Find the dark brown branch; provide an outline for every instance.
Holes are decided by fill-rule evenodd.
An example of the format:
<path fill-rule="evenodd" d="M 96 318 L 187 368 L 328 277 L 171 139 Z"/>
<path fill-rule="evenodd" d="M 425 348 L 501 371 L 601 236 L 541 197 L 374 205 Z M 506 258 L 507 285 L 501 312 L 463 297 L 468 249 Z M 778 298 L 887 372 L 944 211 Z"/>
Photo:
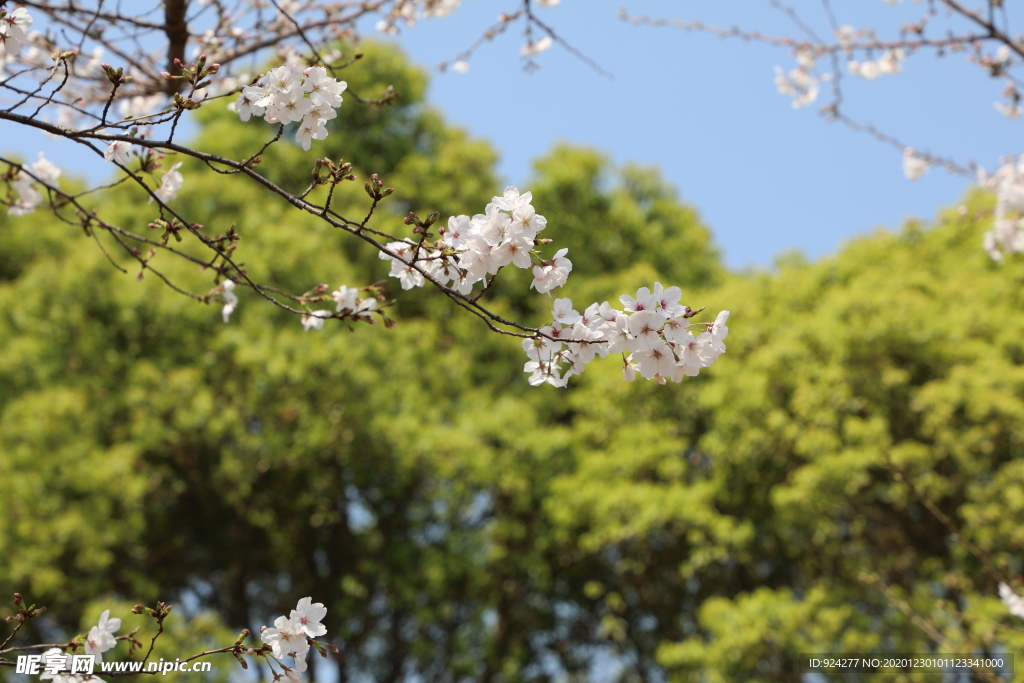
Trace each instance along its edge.
<path fill-rule="evenodd" d="M 185 57 L 185 49 L 189 36 L 186 15 L 189 0 L 164 0 L 165 6 L 165 24 L 163 28 L 168 39 L 166 72 L 176 76 L 179 70 L 177 64 L 184 63 Z M 167 79 L 163 90 L 169 97 L 181 91 L 185 82 L 179 79 Z"/>

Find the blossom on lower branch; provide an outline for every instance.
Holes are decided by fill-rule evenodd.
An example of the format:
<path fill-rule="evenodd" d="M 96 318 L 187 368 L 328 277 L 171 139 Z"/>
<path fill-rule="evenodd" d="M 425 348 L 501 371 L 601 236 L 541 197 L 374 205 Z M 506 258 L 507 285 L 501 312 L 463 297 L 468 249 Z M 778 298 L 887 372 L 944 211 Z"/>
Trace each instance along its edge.
<path fill-rule="evenodd" d="M 680 382 L 684 376 L 696 376 L 702 368 L 712 365 L 726 349 L 724 340 L 728 334 L 728 311 L 721 311 L 713 323 L 690 323 L 696 312 L 678 302 L 681 292 L 677 287 L 666 288 L 655 282 L 654 291 L 642 286 L 635 297 L 624 295 L 619 299 L 626 310 L 613 309 L 608 302 L 591 304 L 582 315 L 577 314 L 569 299 L 557 299 L 552 314 L 555 322 L 541 329 L 538 336 L 524 340 L 523 347 L 529 359 L 523 369 L 530 374 L 529 383 L 534 386 L 546 384 L 564 388 L 570 376 L 581 374 L 595 357 L 616 353 L 623 354 L 623 371 L 626 381 L 634 381 L 637 371 L 646 379 L 656 379 L 663 384 L 670 380 Z M 690 326 L 698 330 L 696 336 Z"/>
<path fill-rule="evenodd" d="M 1011 614 L 1024 619 L 1024 598 L 1017 594 L 1008 584 L 1001 582 L 999 585 L 999 594 L 1002 602 L 1008 609 Z"/>
<path fill-rule="evenodd" d="M 233 291 L 236 285 L 232 280 L 226 279 L 222 284 L 222 290 L 221 295 L 224 301 L 222 313 L 224 323 L 228 323 L 231 315 L 237 307 L 238 301 L 238 297 Z"/>
<path fill-rule="evenodd" d="M 18 171 L 10 182 L 11 187 L 18 193 L 18 199 L 9 205 L 8 215 L 23 216 L 33 212 L 42 200 L 42 196 L 36 186 L 40 183 L 45 186 L 56 188 L 62 170 L 45 158 L 43 152 L 39 152 L 37 161 L 28 166 L 35 178 L 22 170 Z"/>
<path fill-rule="evenodd" d="M 86 636 L 84 643 L 80 643 L 87 655 L 91 655 L 96 662 L 103 662 L 103 654 L 116 647 L 117 640 L 113 634 L 121 628 L 121 620 L 117 618 L 109 618 L 110 610 L 105 610 L 101 615 L 97 625 L 92 627 Z M 48 680 L 54 683 L 84 683 L 88 680 L 97 680 L 91 676 L 77 675 L 71 665 L 71 656 L 65 652 L 64 648 L 56 647 L 46 650 L 42 655 L 45 670 L 38 676 L 42 680 Z"/>
<path fill-rule="evenodd" d="M 293 657 L 294 669 L 282 665 L 288 678 L 294 681 L 298 680 L 297 672 L 301 672 L 307 669 L 306 659 L 312 638 L 326 634 L 327 630 L 320 621 L 328 612 L 322 603 L 312 603 L 310 596 L 300 600 L 296 609 L 293 609 L 288 617 L 280 616 L 274 622 L 274 626 L 269 628 L 264 626 L 261 630 L 261 638 L 266 645 L 270 646 L 274 657 L 280 659 L 289 656 Z"/>
<path fill-rule="evenodd" d="M 332 313 L 328 310 L 316 310 L 309 313 L 303 313 L 301 317 L 301 322 L 305 330 L 308 331 L 311 329 L 322 329 L 324 324 L 324 320 L 332 316 Z"/>

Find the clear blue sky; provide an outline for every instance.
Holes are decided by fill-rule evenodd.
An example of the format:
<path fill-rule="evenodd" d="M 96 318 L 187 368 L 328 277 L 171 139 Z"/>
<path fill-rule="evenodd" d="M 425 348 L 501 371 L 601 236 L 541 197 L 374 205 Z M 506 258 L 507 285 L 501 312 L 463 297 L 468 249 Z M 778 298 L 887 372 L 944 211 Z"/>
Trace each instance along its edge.
<path fill-rule="evenodd" d="M 883 226 L 897 226 L 909 216 L 931 218 L 938 207 L 959 201 L 968 181 L 936 169 L 915 183 L 903 178 L 900 152 L 817 116 L 817 105 L 796 111 L 775 88 L 773 66 L 793 67 L 793 60 L 785 50 L 666 28 L 634 27 L 616 18 L 622 0 L 565 0 L 557 7 L 535 11 L 563 37 L 615 76 L 607 79 L 556 45 L 538 58 L 541 70 L 526 74 L 518 52 L 524 41 L 520 25 L 477 50 L 467 74 L 434 72 L 428 98 L 454 122 L 491 141 L 501 155 L 499 171 L 506 181 L 527 190 L 532 161 L 560 140 L 600 147 L 617 163 L 634 162 L 658 167 L 686 200 L 698 208 L 730 266 L 770 265 L 778 253 L 798 248 L 814 259 L 837 250 L 848 239 Z M 921 150 L 995 167 L 999 156 L 1019 153 L 1020 121 L 1008 121 L 992 108 L 1003 86 L 968 64 L 962 55 L 940 58 L 924 53 L 908 58 L 903 73 L 869 82 L 847 76 L 843 81 L 849 115 L 874 124 Z M 515 10 L 515 0 L 466 0 L 455 14 L 405 30 L 396 38 L 415 62 L 431 67 L 458 54 L 494 23 L 500 10 Z M 667 18 L 684 18 L 784 35 L 799 35 L 789 19 L 763 1 L 634 0 L 625 4 L 631 13 Z M 927 6 L 909 1 L 893 8 L 881 0 L 835 0 L 839 22 L 878 29 L 881 36 L 894 37 L 900 23 L 917 18 Z M 20 138 L 25 155 L 44 147 L 49 158 L 66 168 L 91 169 L 65 142 Z M 796 0 L 796 8 L 817 30 L 829 32 L 820 1 Z M 369 25 L 364 27 L 367 38 L 379 36 Z"/>
<path fill-rule="evenodd" d="M 616 18 L 623 0 L 564 0 L 555 8 L 537 10 L 538 15 L 615 77 L 608 81 L 557 46 L 540 56 L 541 71 L 524 74 L 518 52 L 524 37 L 516 27 L 475 53 L 468 74 L 436 74 L 429 97 L 452 119 L 495 144 L 502 156 L 499 170 L 510 183 L 524 183 L 530 177 L 531 161 L 560 139 L 607 150 L 615 161 L 655 165 L 703 215 L 730 266 L 769 265 L 780 251 L 800 249 L 813 258 L 836 251 L 847 239 L 883 226 L 898 226 L 909 216 L 931 218 L 939 206 L 957 202 L 969 184 L 964 179 L 936 170 L 913 183 L 904 179 L 900 152 L 817 115 L 817 105 L 797 110 L 775 89 L 773 65 L 794 66 L 786 50 L 664 28 L 634 27 Z M 850 115 L 875 124 L 917 148 L 993 167 L 1000 156 L 1019 153 L 1020 121 L 1008 121 L 992 107 L 1004 85 L 956 55 L 938 59 L 923 52 L 907 60 L 903 73 L 869 82 L 849 77 L 842 81 Z M 632 14 L 700 20 L 724 26 L 739 26 L 779 35 L 800 35 L 789 19 L 764 1 L 626 0 L 625 7 Z M 460 52 L 512 2 L 467 0 L 454 16 L 419 24 L 399 37 L 414 61 L 431 66 Z M 881 0 L 833 1 L 839 23 L 877 27 L 880 37 L 895 37 L 901 23 L 919 18 L 926 6 L 908 1 L 894 8 Z M 790 2 L 822 33 L 829 31 L 821 3 L 816 0 Z"/>

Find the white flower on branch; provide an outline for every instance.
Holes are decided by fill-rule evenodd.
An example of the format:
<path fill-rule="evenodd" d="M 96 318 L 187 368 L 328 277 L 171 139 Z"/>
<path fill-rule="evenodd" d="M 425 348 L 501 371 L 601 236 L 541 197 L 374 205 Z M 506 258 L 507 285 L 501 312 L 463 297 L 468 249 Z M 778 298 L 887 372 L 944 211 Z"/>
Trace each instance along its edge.
<path fill-rule="evenodd" d="M 58 180 L 62 172 L 60 168 L 45 158 L 43 152 L 38 153 L 37 161 L 32 164 L 31 168 L 36 177 L 45 185 L 56 188 Z"/>
<path fill-rule="evenodd" d="M 238 303 L 238 298 L 234 291 L 236 285 L 232 280 L 228 279 L 222 283 L 222 296 L 224 303 L 222 310 L 222 315 L 224 323 L 228 323 L 231 315 L 236 308 Z"/>
<path fill-rule="evenodd" d="M 33 24 L 33 19 L 25 8 L 21 7 L 7 13 L 0 22 L 0 44 L 7 55 L 20 55 L 22 48 L 22 44 L 28 41 L 26 30 Z"/>
<path fill-rule="evenodd" d="M 1020 618 L 1024 618 L 1024 597 L 1019 595 L 1006 583 L 1000 582 L 999 587 L 999 592 L 1000 598 L 1003 603 L 1008 609 L 1011 614 Z"/>
<path fill-rule="evenodd" d="M 181 162 L 176 163 L 163 175 L 161 185 L 153 194 L 162 202 L 166 203 L 176 198 L 178 192 L 181 188 L 183 184 L 183 176 L 177 169 L 183 164 Z"/>
<path fill-rule="evenodd" d="M 1019 160 L 1009 159 L 993 174 L 989 175 L 984 171 L 979 171 L 978 179 L 981 186 L 996 192 L 996 205 L 993 228 L 985 234 L 983 244 L 986 251 L 994 261 L 1002 261 L 1006 253 L 1013 254 L 1024 253 L 1024 155 Z"/>
<path fill-rule="evenodd" d="M 343 103 L 342 93 L 347 89 L 347 83 L 328 76 L 325 67 L 313 67 L 302 69 L 296 65 L 282 65 L 268 72 L 254 85 L 244 88 L 236 101 L 228 106 L 239 115 L 241 121 L 248 121 L 253 115 L 262 116 L 268 123 L 285 123 L 300 122 L 295 135 L 296 141 L 307 151 L 311 148 L 312 140 L 324 140 L 327 136 L 326 122 L 337 117 L 336 109 Z"/>
<path fill-rule="evenodd" d="M 557 251 L 551 260 L 542 262 L 542 265 L 533 267 L 534 279 L 529 287 L 536 289 L 539 293 L 549 293 L 552 289 L 564 285 L 572 268 L 572 262 L 565 256 L 568 250 L 564 248 Z"/>
<path fill-rule="evenodd" d="M 125 141 L 113 141 L 104 152 L 104 157 L 107 162 L 112 161 L 120 165 L 124 166 L 128 164 L 130 159 L 129 153 L 131 149 L 131 144 Z"/>
<path fill-rule="evenodd" d="M 332 313 L 328 310 L 317 310 L 310 313 L 303 313 L 301 319 L 301 323 L 305 331 L 312 329 L 319 330 L 323 328 L 325 319 L 331 317 Z"/>
<path fill-rule="evenodd" d="M 579 313 L 572 308 L 572 301 L 568 298 L 555 299 L 552 315 L 553 319 L 563 325 L 574 325 L 580 318 Z"/>
<path fill-rule="evenodd" d="M 521 50 L 521 56 L 526 57 L 533 57 L 538 55 L 549 49 L 553 43 L 553 39 L 549 36 L 545 36 L 536 41 L 525 44 Z"/>
<path fill-rule="evenodd" d="M 916 152 L 911 148 L 904 149 L 903 166 L 903 171 L 906 177 L 910 180 L 916 180 L 923 176 L 930 168 L 928 162 L 918 156 Z"/>
<path fill-rule="evenodd" d="M 696 336 L 688 330 L 693 309 L 677 303 L 682 291 L 677 287 L 666 287 L 656 282 L 653 291 L 646 287 L 639 288 L 635 296 L 623 295 L 619 298 L 628 311 L 616 311 L 607 303 L 589 305 L 583 317 L 576 314 L 569 299 L 557 299 L 552 314 L 555 322 L 540 330 L 537 338 L 525 340 L 523 346 L 529 359 L 523 370 L 530 373 L 529 383 L 535 386 L 546 383 L 563 388 L 571 376 L 582 374 L 587 364 L 597 357 L 605 357 L 610 353 L 631 353 L 624 363 L 624 379 L 634 382 L 637 372 L 646 379 L 656 379 L 659 383 L 680 382 L 686 376 L 696 376 L 702 368 L 712 365 L 726 349 L 724 341 L 728 334 L 729 311 L 722 311 L 712 323 L 702 323 L 705 330 Z M 563 371 L 563 363 L 570 366 Z"/>
<path fill-rule="evenodd" d="M 882 75 L 889 75 L 899 73 L 902 69 L 902 62 L 905 58 L 905 52 L 900 48 L 894 48 L 885 51 L 880 59 L 873 61 L 861 61 L 851 60 L 847 62 L 847 67 L 850 74 L 862 77 L 868 80 L 872 80 Z"/>
<path fill-rule="evenodd" d="M 1020 118 L 1022 114 L 1022 108 L 1019 102 L 1015 101 L 1009 104 L 998 102 L 994 103 L 994 108 L 1007 118 L 1014 119 Z"/>
<path fill-rule="evenodd" d="M 85 654 L 93 655 L 98 661 L 102 661 L 102 654 L 116 646 L 116 640 L 113 635 L 121 626 L 121 620 L 117 618 L 109 618 L 110 610 L 105 610 L 101 615 L 98 624 L 90 629 L 85 642 Z"/>
<path fill-rule="evenodd" d="M 34 181 L 26 172 L 20 171 L 15 177 L 11 184 L 18 194 L 18 199 L 9 207 L 8 211 L 9 215 L 16 216 L 24 216 L 34 211 L 42 199 L 41 194 L 34 188 Z"/>
<path fill-rule="evenodd" d="M 775 66 L 775 84 L 779 93 L 793 98 L 792 107 L 801 108 L 812 103 L 817 99 L 819 92 L 819 79 L 804 67 L 798 67 L 786 73 L 781 67 Z"/>
<path fill-rule="evenodd" d="M 293 681 L 299 680 L 296 672 L 306 671 L 307 667 L 305 659 L 310 647 L 307 637 L 312 638 L 326 634 L 327 630 L 321 622 L 328 612 L 322 603 L 312 603 L 310 596 L 299 600 L 296 609 L 292 610 L 289 617 L 281 616 L 275 620 L 274 627 L 262 629 L 261 639 L 270 646 L 274 657 L 280 659 L 286 656 L 293 656 L 295 665 L 293 672 L 289 667 L 283 667 L 288 678 Z M 315 311 L 312 315 L 321 314 L 330 315 L 330 311 Z M 321 327 L 323 320 L 319 318 Z"/>
<path fill-rule="evenodd" d="M 296 609 L 292 610 L 290 615 L 290 619 L 297 621 L 301 629 L 308 637 L 313 638 L 327 634 L 327 628 L 320 622 L 327 615 L 327 610 L 322 603 L 312 603 L 311 597 L 306 597 L 299 600 Z"/>

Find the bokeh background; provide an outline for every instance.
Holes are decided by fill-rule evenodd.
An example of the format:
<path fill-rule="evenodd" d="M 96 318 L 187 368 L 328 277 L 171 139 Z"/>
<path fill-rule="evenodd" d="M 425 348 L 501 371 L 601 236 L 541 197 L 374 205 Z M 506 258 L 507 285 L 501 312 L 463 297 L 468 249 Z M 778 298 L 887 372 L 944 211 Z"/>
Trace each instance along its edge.
<path fill-rule="evenodd" d="M 714 367 L 684 384 L 624 383 L 616 362 L 596 362 L 565 391 L 527 386 L 521 349 L 427 290 L 402 293 L 393 312 L 397 328 L 332 326 L 307 334 L 294 318 L 245 295 L 228 326 L 216 305 L 204 306 L 177 295 L 154 278 L 121 274 L 87 236 L 43 213 L 0 222 L 0 588 L 51 608 L 24 633 L 40 642 L 82 633 L 107 607 L 128 623 L 131 604 L 176 603 L 162 657 L 233 642 L 239 629 L 267 623 L 307 595 L 327 605 L 329 637 L 342 654 L 312 671 L 324 681 L 798 681 L 801 652 L 1023 652 L 1024 633 L 997 598 L 997 580 L 1020 575 L 1024 500 L 1021 429 L 1024 412 L 1024 264 L 993 264 L 979 247 L 994 202 L 933 173 L 916 186 L 902 181 L 898 154 L 879 146 L 870 177 L 852 191 L 841 176 L 853 172 L 838 152 L 844 136 L 773 93 L 780 117 L 806 124 L 791 150 L 827 137 L 818 171 L 791 177 L 782 152 L 751 161 L 743 136 L 770 137 L 759 120 L 715 141 L 687 119 L 716 111 L 661 52 L 638 56 L 606 37 L 613 70 L 626 58 L 646 58 L 663 88 L 689 98 L 669 128 L 665 104 L 593 92 L 589 116 L 627 100 L 651 113 L 606 115 L 609 145 L 556 142 L 505 126 L 522 144 L 493 143 L 454 124 L 468 107 L 488 103 L 486 117 L 541 121 L 564 115 L 527 86 L 602 77 L 577 64 L 571 80 L 554 60 L 524 81 L 506 54 L 503 81 L 474 59 L 469 74 L 439 78 L 430 104 L 427 71 L 391 45 L 371 42 L 345 77 L 357 92 L 373 93 L 392 83 L 403 96 L 392 108 L 344 106 L 317 155 L 352 160 L 361 176 L 377 171 L 396 192 L 380 220 L 396 225 L 407 211 L 476 214 L 508 179 L 531 191 L 551 237 L 568 248 L 575 267 L 562 295 L 583 306 L 660 282 L 682 286 L 689 306 L 732 311 L 727 353 Z M 236 178 L 214 177 L 187 160 L 179 206 L 218 233 L 235 223 L 243 237 L 238 255 L 252 272 L 299 292 L 329 277 L 331 287 L 380 281 L 385 267 L 372 252 Z M 676 162 L 732 199 L 713 211 L 747 210 L 746 240 L 772 253 L 798 245 L 768 268 L 746 270 L 735 239 L 710 230 L 699 191 L 667 174 Z M 267 125 L 207 106 L 196 115 L 195 146 L 241 157 L 266 138 Z M 874 177 L 930 218 L 840 243 L 854 210 L 875 210 Z M 548 319 L 551 300 L 529 294 L 526 273 L 507 273 L 492 291 L 494 309 L 536 324 Z M 731 45 L 691 48 L 686 36 L 651 33 L 772 89 L 770 68 Z M 266 155 L 265 172 L 290 190 L 306 186 L 311 158 L 293 145 L 277 145 Z M 139 224 L 140 192 L 124 185 L 96 199 L 112 223 Z M 680 139 L 720 148 L 718 167 L 700 166 L 695 156 L 659 160 Z M 828 246 L 776 236 L 773 226 L 811 221 Z M 167 260 L 162 267 L 194 290 L 209 288 L 208 276 Z M 354 183 L 336 200 L 356 214 L 366 209 L 363 190 Z M 765 200 L 765 185 L 790 186 L 808 201 Z M 917 193 L 944 183 L 957 190 L 921 209 Z M 819 197 L 811 175 L 843 189 L 844 201 Z M 252 677 L 227 656 L 211 678 Z M 661 142 L 657 154 L 637 139 L 618 149 L 631 130 Z M 447 58 L 462 48 L 434 33 L 431 42 Z M 591 41 L 583 24 L 565 21 L 566 37 Z M 439 97 L 459 77 L 472 94 Z"/>

